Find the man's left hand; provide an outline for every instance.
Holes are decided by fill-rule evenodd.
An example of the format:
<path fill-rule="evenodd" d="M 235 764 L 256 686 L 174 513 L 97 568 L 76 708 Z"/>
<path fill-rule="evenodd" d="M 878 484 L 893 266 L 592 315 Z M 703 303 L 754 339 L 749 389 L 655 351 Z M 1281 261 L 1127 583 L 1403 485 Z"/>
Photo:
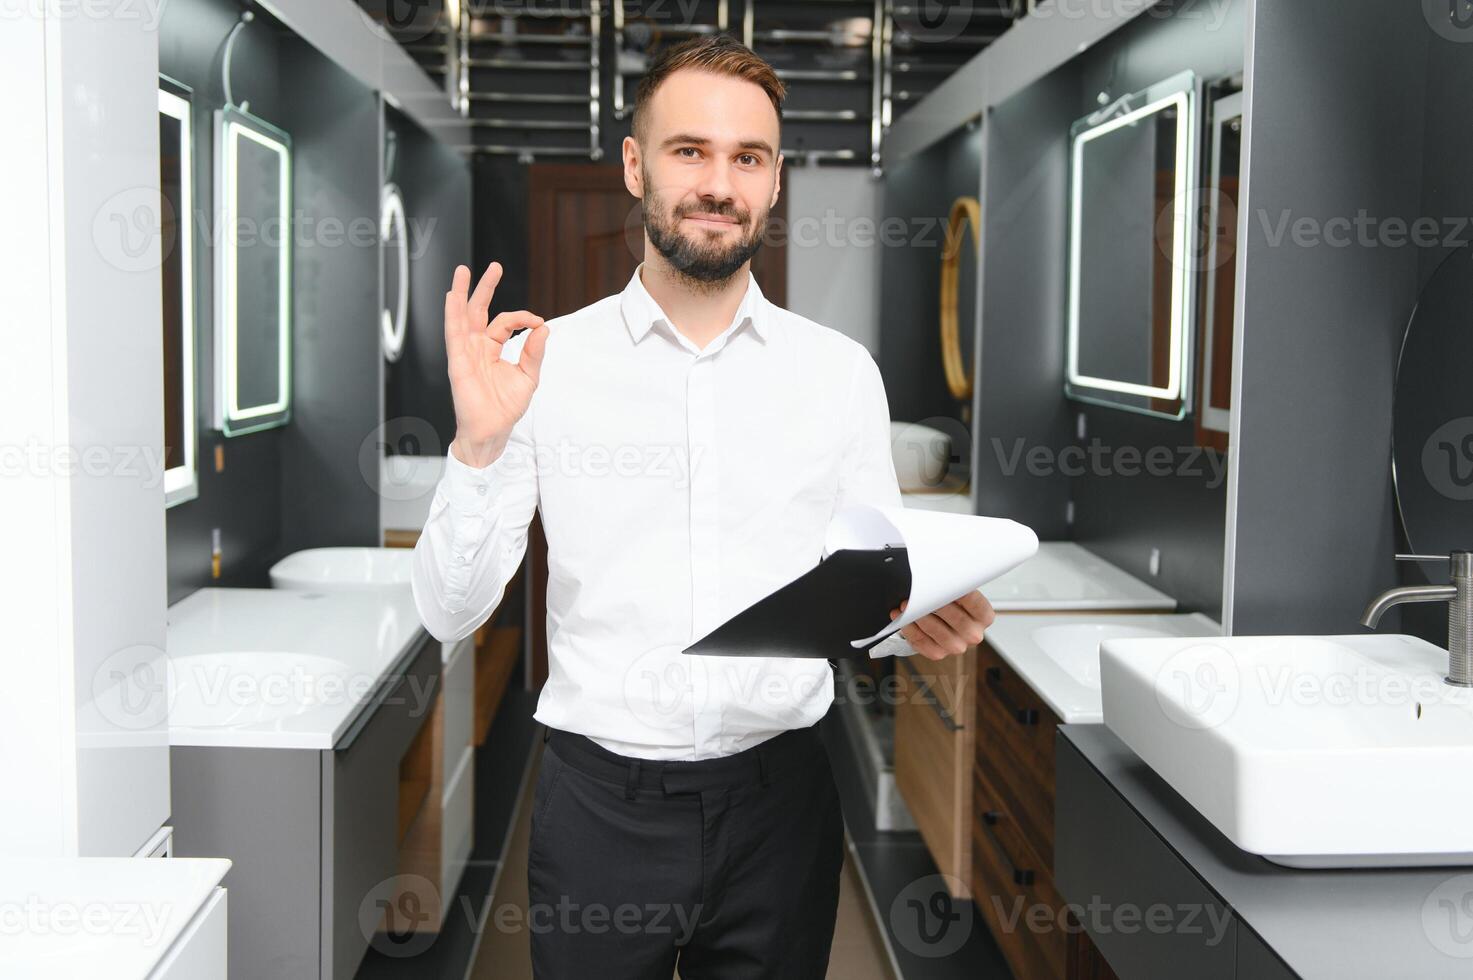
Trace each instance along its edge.
<path fill-rule="evenodd" d="M 899 631 L 919 654 L 933 660 L 939 660 L 962 653 L 970 646 L 980 643 L 987 628 L 994 622 L 996 615 L 991 603 L 980 591 L 973 591 L 906 626 Z M 902 601 L 901 606 L 891 611 L 890 617 L 892 621 L 902 613 L 908 602 Z"/>

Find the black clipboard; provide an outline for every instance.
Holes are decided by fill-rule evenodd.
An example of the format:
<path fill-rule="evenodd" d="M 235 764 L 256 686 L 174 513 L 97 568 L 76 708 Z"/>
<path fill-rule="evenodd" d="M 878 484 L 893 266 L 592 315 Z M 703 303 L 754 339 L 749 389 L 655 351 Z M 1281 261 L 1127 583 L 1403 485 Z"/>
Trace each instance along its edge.
<path fill-rule="evenodd" d="M 851 646 L 851 640 L 874 635 L 892 622 L 889 612 L 911 596 L 911 569 L 906 547 L 886 545 L 883 549 L 840 549 L 821 559 L 817 566 L 752 605 L 682 650 L 685 654 L 699 655 L 830 659 L 864 653 L 884 639 L 878 639 L 862 647 Z"/>

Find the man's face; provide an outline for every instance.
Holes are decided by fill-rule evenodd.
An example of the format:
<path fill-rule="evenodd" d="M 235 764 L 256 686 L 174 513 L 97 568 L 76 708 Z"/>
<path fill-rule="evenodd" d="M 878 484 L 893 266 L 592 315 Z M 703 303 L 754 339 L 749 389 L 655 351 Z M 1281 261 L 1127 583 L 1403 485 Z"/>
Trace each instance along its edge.
<path fill-rule="evenodd" d="M 645 230 L 651 244 L 672 266 L 696 281 L 715 284 L 729 280 L 758 250 L 779 191 L 779 126 L 777 113 L 764 91 L 754 83 L 701 71 L 683 69 L 666 78 L 645 108 L 640 142 L 625 141 L 625 184 L 642 202 Z"/>

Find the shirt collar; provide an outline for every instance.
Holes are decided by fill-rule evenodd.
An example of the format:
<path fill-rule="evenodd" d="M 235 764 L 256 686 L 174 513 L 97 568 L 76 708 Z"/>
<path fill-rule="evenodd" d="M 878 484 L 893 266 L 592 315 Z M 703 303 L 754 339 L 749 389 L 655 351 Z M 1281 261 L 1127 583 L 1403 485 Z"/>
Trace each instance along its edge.
<path fill-rule="evenodd" d="M 643 266 L 642 262 L 636 269 L 629 283 L 620 295 L 620 308 L 624 321 L 633 341 L 638 344 L 656 322 L 664 321 L 671 330 L 675 329 L 668 317 L 643 285 L 640 275 Z M 770 319 L 767 315 L 767 302 L 756 281 L 749 271 L 747 289 L 733 319 L 736 325 L 748 320 L 758 337 L 765 342 L 770 328 Z"/>

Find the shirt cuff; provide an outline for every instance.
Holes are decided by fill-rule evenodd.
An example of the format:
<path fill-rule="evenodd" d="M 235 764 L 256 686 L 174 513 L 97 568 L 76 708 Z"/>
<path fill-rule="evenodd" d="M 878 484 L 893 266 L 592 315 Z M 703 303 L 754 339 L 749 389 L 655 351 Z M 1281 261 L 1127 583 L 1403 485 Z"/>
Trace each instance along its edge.
<path fill-rule="evenodd" d="M 458 512 L 482 513 L 490 509 L 494 499 L 491 488 L 495 480 L 495 462 L 480 468 L 472 467 L 458 459 L 452 451 L 447 451 L 445 468 L 441 483 L 442 490 L 448 503 Z"/>

